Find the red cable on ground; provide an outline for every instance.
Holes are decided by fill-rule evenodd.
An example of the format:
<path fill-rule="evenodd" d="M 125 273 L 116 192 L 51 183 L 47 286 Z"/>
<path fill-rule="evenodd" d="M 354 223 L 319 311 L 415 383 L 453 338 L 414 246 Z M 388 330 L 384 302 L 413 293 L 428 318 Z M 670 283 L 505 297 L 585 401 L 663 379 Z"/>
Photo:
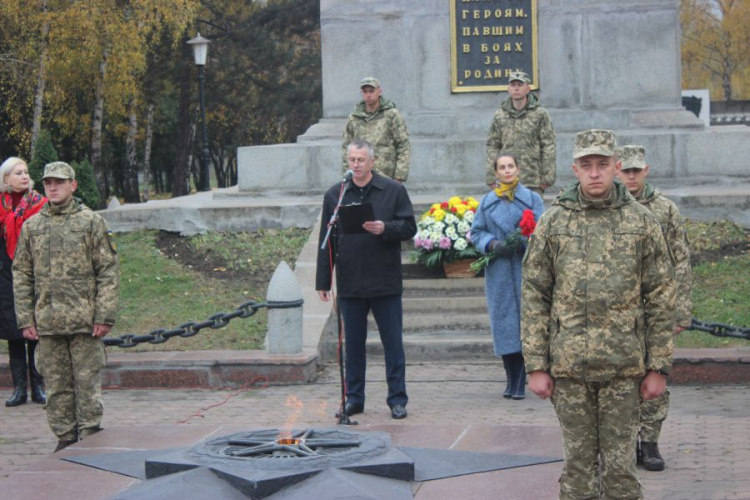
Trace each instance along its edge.
<path fill-rule="evenodd" d="M 181 424 L 186 423 L 195 417 L 205 418 L 202 412 L 224 405 L 232 398 L 247 390 L 252 390 L 263 389 L 267 387 L 269 383 L 269 379 L 265 376 L 260 375 L 254 378 L 248 383 L 243 385 L 239 389 L 225 397 L 224 400 L 219 403 L 214 404 L 201 408 L 193 414 L 182 420 L 179 420 L 175 423 Z M 261 385 L 256 387 L 252 386 L 257 382 L 261 380 L 265 382 Z"/>

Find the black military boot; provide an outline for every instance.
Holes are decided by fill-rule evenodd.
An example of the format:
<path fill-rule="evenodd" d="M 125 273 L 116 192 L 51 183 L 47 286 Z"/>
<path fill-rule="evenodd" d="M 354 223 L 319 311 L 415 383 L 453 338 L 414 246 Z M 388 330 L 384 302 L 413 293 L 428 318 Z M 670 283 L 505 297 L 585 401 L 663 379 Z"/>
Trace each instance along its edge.
<path fill-rule="evenodd" d="M 44 391 L 44 379 L 37 369 L 35 364 L 34 355 L 34 351 L 36 346 L 36 342 L 29 342 L 28 351 L 28 358 L 29 374 L 31 390 L 31 400 L 36 403 L 41 404 L 46 404 L 46 395 Z"/>
<path fill-rule="evenodd" d="M 642 462 L 645 469 L 649 471 L 662 471 L 665 467 L 665 463 L 659 452 L 658 445 L 656 442 L 641 442 L 641 446 Z"/>
<path fill-rule="evenodd" d="M 25 354 L 23 358 L 11 358 L 9 362 L 14 388 L 14 391 L 12 395 L 5 403 L 5 407 L 14 407 L 27 403 L 27 368 Z"/>

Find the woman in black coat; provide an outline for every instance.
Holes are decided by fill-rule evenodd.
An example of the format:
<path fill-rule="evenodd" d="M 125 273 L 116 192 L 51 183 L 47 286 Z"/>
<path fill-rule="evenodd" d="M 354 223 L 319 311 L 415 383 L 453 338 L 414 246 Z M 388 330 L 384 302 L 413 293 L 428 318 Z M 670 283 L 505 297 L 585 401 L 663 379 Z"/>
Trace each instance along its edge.
<path fill-rule="evenodd" d="M 0 339 L 8 340 L 9 360 L 14 389 L 12 396 L 4 404 L 8 407 L 18 406 L 27 402 L 27 385 L 30 379 L 32 401 L 43 405 L 47 400 L 43 388 L 43 379 L 36 367 L 34 356 L 37 341 L 28 341 L 24 339 L 17 323 L 14 305 L 12 266 L 16 245 L 24 222 L 39 211 L 48 200 L 33 189 L 33 183 L 30 178 L 26 162 L 19 158 L 10 157 L 0 167 Z"/>

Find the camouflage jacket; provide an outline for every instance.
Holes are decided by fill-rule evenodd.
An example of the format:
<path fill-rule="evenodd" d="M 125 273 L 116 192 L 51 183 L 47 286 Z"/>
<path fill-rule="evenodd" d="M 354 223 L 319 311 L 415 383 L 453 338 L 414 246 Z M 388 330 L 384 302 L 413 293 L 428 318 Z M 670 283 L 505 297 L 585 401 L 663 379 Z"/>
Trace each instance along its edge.
<path fill-rule="evenodd" d="M 407 180 L 410 166 L 410 144 L 408 131 L 403 118 L 393 102 L 381 97 L 379 109 L 372 113 L 366 112 L 364 100 L 360 102 L 349 116 L 343 135 L 342 150 L 342 173 L 348 169 L 347 156 L 347 148 L 350 142 L 356 138 L 364 139 L 373 145 L 376 159 L 374 165 L 376 171 L 390 178 L 403 181 Z"/>
<path fill-rule="evenodd" d="M 556 138 L 548 112 L 538 104 L 538 98 L 529 93 L 527 106 L 518 111 L 514 109 L 510 98 L 505 100 L 494 116 L 486 145 L 487 155 L 486 168 L 487 184 L 493 183 L 496 179 L 494 172 L 494 160 L 497 153 L 503 151 L 512 153 L 517 157 L 520 170 L 520 182 L 527 187 L 537 188 L 542 185 L 553 186 L 556 179 Z"/>
<path fill-rule="evenodd" d="M 609 199 L 594 201 L 580 198 L 578 184 L 566 190 L 556 199 L 552 208 L 543 214 L 531 239 L 523 263 L 521 330 L 523 351 L 527 372 L 546 370 L 553 376 L 590 381 L 605 381 L 617 377 L 637 377 L 649 370 L 669 371 L 672 362 L 675 293 L 673 264 L 657 221 L 652 214 L 634 200 L 622 184 L 616 182 Z"/>
<path fill-rule="evenodd" d="M 646 182 L 641 194 L 637 198 L 638 202 L 650 210 L 655 216 L 659 222 L 668 247 L 672 255 L 675 265 L 675 276 L 677 289 L 676 296 L 676 324 L 685 327 L 690 326 L 692 319 L 692 302 L 691 298 L 692 282 L 692 271 L 690 263 L 690 252 L 684 222 L 676 205 L 664 196 L 660 191 Z"/>
<path fill-rule="evenodd" d="M 103 218 L 75 199 L 69 205 L 62 207 L 47 204 L 40 212 L 24 224 L 13 265 L 15 305 L 19 328 L 36 326 L 39 335 L 92 333 L 94 323 L 111 325 L 115 323 L 119 281 L 117 253 Z"/>

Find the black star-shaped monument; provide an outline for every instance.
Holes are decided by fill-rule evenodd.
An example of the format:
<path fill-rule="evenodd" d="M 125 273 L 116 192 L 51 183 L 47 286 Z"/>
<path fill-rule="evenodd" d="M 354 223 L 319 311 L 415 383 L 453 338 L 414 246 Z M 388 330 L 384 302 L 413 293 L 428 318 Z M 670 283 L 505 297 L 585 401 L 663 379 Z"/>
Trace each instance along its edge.
<path fill-rule="evenodd" d="M 413 498 L 411 483 L 490 471 L 556 462 L 562 458 L 391 446 L 390 434 L 382 432 L 355 432 L 335 428 L 286 431 L 271 429 L 244 432 L 203 441 L 189 448 L 180 448 L 65 457 L 67 461 L 137 478 L 144 481 L 110 498 L 119 500 L 172 499 L 273 500 L 346 499 L 408 500 Z"/>

